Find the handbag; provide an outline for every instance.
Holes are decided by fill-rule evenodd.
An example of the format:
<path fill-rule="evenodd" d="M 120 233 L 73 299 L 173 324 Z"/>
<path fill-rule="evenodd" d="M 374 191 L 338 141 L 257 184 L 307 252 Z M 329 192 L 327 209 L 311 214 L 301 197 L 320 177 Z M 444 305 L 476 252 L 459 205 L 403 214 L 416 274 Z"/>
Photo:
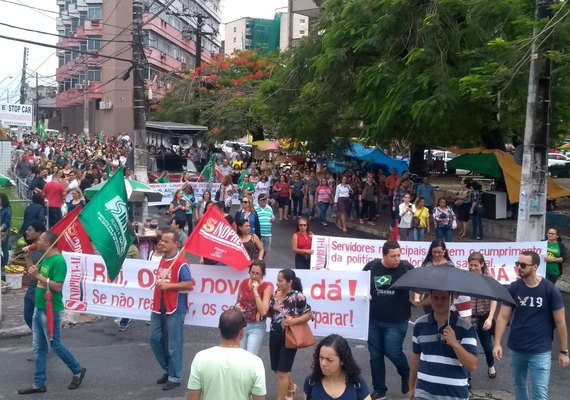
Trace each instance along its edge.
<path fill-rule="evenodd" d="M 291 349 L 297 349 L 309 347 L 315 344 L 315 339 L 307 321 L 305 323 L 288 326 L 285 327 L 285 347 Z M 295 301 L 295 314 L 297 310 L 297 301 Z"/>
<path fill-rule="evenodd" d="M 309 347 L 315 344 L 315 339 L 307 321 L 307 322 L 300 324 L 288 326 L 285 327 L 285 344 L 286 348 L 293 349 L 297 349 Z"/>

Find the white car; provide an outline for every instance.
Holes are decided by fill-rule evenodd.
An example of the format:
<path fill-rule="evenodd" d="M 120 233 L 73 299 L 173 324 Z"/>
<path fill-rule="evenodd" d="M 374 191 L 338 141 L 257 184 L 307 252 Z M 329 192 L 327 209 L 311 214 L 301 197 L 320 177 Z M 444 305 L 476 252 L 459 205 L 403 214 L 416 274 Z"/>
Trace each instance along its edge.
<path fill-rule="evenodd" d="M 556 165 L 567 165 L 570 161 L 564 154 L 558 153 L 549 153 L 548 156 L 548 167 L 550 167 Z"/>

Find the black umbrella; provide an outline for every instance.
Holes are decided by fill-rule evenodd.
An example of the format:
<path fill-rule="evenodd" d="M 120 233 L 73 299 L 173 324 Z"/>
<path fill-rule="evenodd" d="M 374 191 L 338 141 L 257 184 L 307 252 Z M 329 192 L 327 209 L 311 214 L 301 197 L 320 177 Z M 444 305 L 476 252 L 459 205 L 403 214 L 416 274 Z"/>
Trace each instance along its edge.
<path fill-rule="evenodd" d="M 458 268 L 446 266 L 433 266 L 431 267 L 422 267 L 409 271 L 400 278 L 389 288 L 394 289 L 408 289 L 418 292 L 434 290 L 447 291 L 463 295 L 500 301 L 504 303 L 516 304 L 514 300 L 506 288 L 494 279 L 490 277 L 466 271 Z"/>

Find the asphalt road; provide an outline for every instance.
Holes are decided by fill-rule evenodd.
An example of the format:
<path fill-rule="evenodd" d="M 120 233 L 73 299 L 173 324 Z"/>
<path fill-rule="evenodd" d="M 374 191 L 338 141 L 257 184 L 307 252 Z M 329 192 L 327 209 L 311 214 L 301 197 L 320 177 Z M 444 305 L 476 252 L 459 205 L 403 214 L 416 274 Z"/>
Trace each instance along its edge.
<path fill-rule="evenodd" d="M 185 335 L 183 386 L 165 393 L 155 381 L 162 373 L 148 345 L 149 328 L 143 321 L 135 321 L 126 332 L 118 332 L 116 324 L 109 318 L 101 318 L 92 323 L 64 329 L 62 336 L 63 341 L 87 370 L 87 374 L 81 388 L 71 392 L 67 388 L 72 375 L 56 356 L 50 355 L 48 362 L 48 393 L 27 396 L 33 398 L 60 400 L 79 398 L 83 400 L 113 399 L 183 399 L 191 362 L 195 353 L 219 343 L 219 335 L 217 329 L 186 327 Z M 32 357 L 31 336 L 18 339 L 0 339 L 0 399 L 16 399 L 27 398 L 17 394 L 16 389 L 31 385 L 34 365 L 26 359 Z M 492 380 L 487 377 L 484 356 L 480 355 L 479 368 L 473 375 L 473 389 L 483 390 L 488 394 L 487 398 L 503 399 L 512 398 L 504 393 L 512 390 L 507 351 L 506 358 L 497 364 L 498 377 Z M 292 256 L 290 250 L 290 237 L 295 228 L 293 222 L 276 224 L 272 248 L 268 261 L 269 267 L 280 268 L 292 266 Z M 567 399 L 567 382 L 569 370 L 562 370 L 553 364 L 551 379 L 550 400 Z M 310 371 L 313 353 L 307 349 L 298 352 L 293 371 L 295 380 L 299 386 Z M 366 343 L 361 341 L 351 341 L 352 350 L 362 369 L 364 376 L 370 384 L 370 372 Z M 400 380 L 392 364 L 387 361 L 388 395 L 390 399 L 403 399 L 408 398 L 399 392 Z M 274 399 L 276 391 L 275 376 L 269 370 L 267 339 L 260 352 L 267 371 L 268 399 Z M 405 344 L 405 353 L 411 354 L 411 324 Z M 330 225 L 326 230 L 326 234 L 341 236 L 342 232 Z M 348 236 L 366 238 L 371 236 L 349 231 Z M 564 301 L 567 307 L 567 321 L 570 296 L 565 294 Z M 313 228 L 316 233 L 323 233 L 321 226 Z M 554 353 L 557 357 L 558 348 L 556 344 Z M 231 392 L 226 399 L 231 399 Z"/>

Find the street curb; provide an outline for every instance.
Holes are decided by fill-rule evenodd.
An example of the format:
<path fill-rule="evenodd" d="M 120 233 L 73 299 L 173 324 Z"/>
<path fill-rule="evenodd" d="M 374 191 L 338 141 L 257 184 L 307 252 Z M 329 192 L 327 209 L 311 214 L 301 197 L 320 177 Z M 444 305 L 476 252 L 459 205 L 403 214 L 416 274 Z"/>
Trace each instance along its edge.
<path fill-rule="evenodd" d="M 4 329 L 0 329 L 0 339 L 9 338 L 13 338 L 27 336 L 31 334 L 31 332 L 28 326 L 24 324 L 23 325 L 11 328 Z"/>

